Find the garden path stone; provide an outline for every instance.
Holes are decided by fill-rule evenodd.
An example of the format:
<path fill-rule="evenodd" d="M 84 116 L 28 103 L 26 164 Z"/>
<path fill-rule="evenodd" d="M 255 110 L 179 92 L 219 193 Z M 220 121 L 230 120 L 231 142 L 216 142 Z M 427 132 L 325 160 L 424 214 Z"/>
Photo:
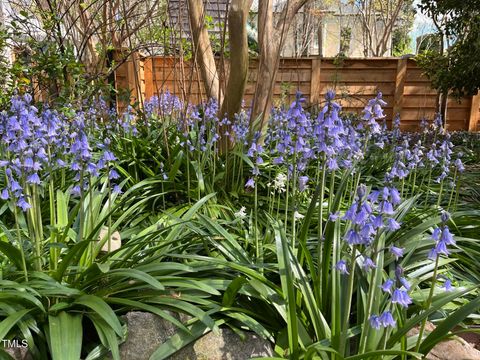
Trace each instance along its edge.
<path fill-rule="evenodd" d="M 17 360 L 33 360 L 33 358 L 27 347 L 7 347 L 3 349 L 14 359 Z"/>
<path fill-rule="evenodd" d="M 246 337 L 243 341 L 238 335 L 228 328 L 221 328 L 218 336 L 211 331 L 192 344 L 182 349 L 169 358 L 172 360 L 245 360 L 257 357 L 267 357 L 273 355 L 272 347 L 269 343 L 252 333 L 246 333 Z"/>
<path fill-rule="evenodd" d="M 245 332 L 246 336 L 246 340 L 243 340 L 231 330 L 221 328 L 219 334 L 210 332 L 170 357 L 171 360 L 246 360 L 253 357 L 272 356 L 273 352 L 272 347 L 268 341 L 262 339 L 253 333 Z M 176 333 L 177 329 L 173 324 L 153 314 L 135 311 L 127 313 L 123 318 L 127 324 L 127 339 L 120 347 L 121 360 L 148 360 L 158 347 Z M 184 322 L 189 319 L 186 316 L 170 313 Z"/>
<path fill-rule="evenodd" d="M 434 347 L 426 356 L 426 360 L 480 360 L 480 350 L 475 349 L 474 345 L 470 344 L 460 337 L 454 337 L 449 340 L 441 342 Z M 425 334 L 429 333 L 435 329 L 435 326 L 428 321 L 425 327 Z M 409 336 L 418 334 L 419 330 L 417 326 L 408 333 Z"/>

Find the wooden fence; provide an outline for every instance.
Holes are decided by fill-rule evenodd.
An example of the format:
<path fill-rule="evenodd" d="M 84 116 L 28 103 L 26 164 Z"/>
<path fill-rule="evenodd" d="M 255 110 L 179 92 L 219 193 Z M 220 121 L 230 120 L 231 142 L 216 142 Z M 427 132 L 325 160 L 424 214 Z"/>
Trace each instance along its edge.
<path fill-rule="evenodd" d="M 433 119 L 436 110 L 437 94 L 431 87 L 430 82 L 412 59 L 397 58 L 349 59 L 340 61 L 329 58 L 284 58 L 280 61 L 274 89 L 274 98 L 278 101 L 282 100 L 289 102 L 293 100 L 298 90 L 313 104 L 322 103 L 327 90 L 334 89 L 338 100 L 346 111 L 360 113 L 368 100 L 381 91 L 386 102 L 385 112 L 389 123 L 395 114 L 400 114 L 402 130 L 416 130 L 421 119 Z M 203 84 L 192 62 L 172 58 L 158 57 L 142 58 L 135 53 L 127 62 L 118 68 L 115 75 L 117 89 L 129 90 L 131 95 L 130 101 L 142 101 L 167 90 L 185 100 L 194 103 L 206 100 Z M 480 95 L 461 99 L 462 100 L 448 99 L 446 126 L 451 130 L 480 131 Z M 246 105 L 254 98 L 257 60 L 251 60 L 247 86 L 245 93 Z M 221 79 L 227 79 L 228 63 L 221 72 Z"/>

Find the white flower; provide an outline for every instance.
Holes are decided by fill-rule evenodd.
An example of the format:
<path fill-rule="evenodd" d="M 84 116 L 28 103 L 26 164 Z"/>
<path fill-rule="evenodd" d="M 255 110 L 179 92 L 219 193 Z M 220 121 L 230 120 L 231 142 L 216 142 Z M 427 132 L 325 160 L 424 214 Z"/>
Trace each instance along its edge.
<path fill-rule="evenodd" d="M 297 211 L 295 211 L 294 214 L 294 218 L 296 219 L 300 219 L 304 218 L 304 215 L 301 214 Z"/>
<path fill-rule="evenodd" d="M 281 173 L 279 173 L 274 180 L 274 185 L 273 183 L 275 190 L 276 190 L 280 192 L 284 192 L 286 191 L 285 186 L 287 180 L 287 176 L 285 174 Z"/>
<path fill-rule="evenodd" d="M 244 206 L 243 205 L 239 211 L 234 213 L 234 216 L 240 218 L 240 219 L 244 219 L 245 218 L 247 214 L 246 213 L 246 207 Z"/>

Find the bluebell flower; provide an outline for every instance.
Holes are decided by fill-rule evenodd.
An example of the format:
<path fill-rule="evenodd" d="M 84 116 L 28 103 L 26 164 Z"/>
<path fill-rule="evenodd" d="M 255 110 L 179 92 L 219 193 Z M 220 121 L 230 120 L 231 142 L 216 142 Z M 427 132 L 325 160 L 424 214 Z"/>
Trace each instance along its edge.
<path fill-rule="evenodd" d="M 365 271 L 369 271 L 371 269 L 376 268 L 376 266 L 372 259 L 368 257 L 364 258 L 363 267 Z"/>
<path fill-rule="evenodd" d="M 369 217 L 370 213 L 369 213 L 367 208 L 363 206 L 361 206 L 359 211 L 357 212 L 355 216 L 354 223 L 358 225 L 363 224 Z"/>
<path fill-rule="evenodd" d="M 369 320 L 370 324 L 371 327 L 377 330 L 382 326 L 382 324 L 378 315 L 371 315 Z"/>
<path fill-rule="evenodd" d="M 23 189 L 18 182 L 19 181 L 13 180 L 12 179 L 10 186 L 11 191 L 14 192 L 18 191 L 22 191 Z"/>
<path fill-rule="evenodd" d="M 346 212 L 342 219 L 345 220 L 354 221 L 355 219 L 358 206 L 357 203 L 353 203 L 350 207 Z"/>
<path fill-rule="evenodd" d="M 332 221 L 333 222 L 337 220 L 339 216 L 339 212 L 338 211 L 334 213 L 330 213 L 329 216 L 329 221 Z"/>
<path fill-rule="evenodd" d="M 349 274 L 347 265 L 345 260 L 339 260 L 335 266 L 335 269 L 339 271 L 342 274 Z"/>
<path fill-rule="evenodd" d="M 408 307 L 412 302 L 412 301 L 410 297 L 406 291 L 400 289 L 396 289 L 393 291 L 391 303 L 396 303 L 404 307 Z"/>
<path fill-rule="evenodd" d="M 387 279 L 381 287 L 381 288 L 384 292 L 391 293 L 392 285 L 393 287 L 394 281 L 391 279 Z"/>
<path fill-rule="evenodd" d="M 114 169 L 110 169 L 109 175 L 109 179 L 118 179 L 120 176 L 116 170 Z"/>
<path fill-rule="evenodd" d="M 400 202 L 401 204 L 401 198 L 399 192 L 396 188 L 391 188 L 390 191 L 390 195 L 391 203 L 394 205 L 398 205 Z"/>
<path fill-rule="evenodd" d="M 111 161 L 115 161 L 116 159 L 115 155 L 110 151 L 106 150 L 103 154 L 103 160 L 106 162 Z"/>
<path fill-rule="evenodd" d="M 400 248 L 392 245 L 389 249 L 392 255 L 394 255 L 395 259 L 397 260 L 402 257 L 403 257 L 404 249 L 405 248 Z"/>
<path fill-rule="evenodd" d="M 407 279 L 403 277 L 400 277 L 400 282 L 404 288 L 408 291 L 411 289 L 411 286 Z"/>
<path fill-rule="evenodd" d="M 335 97 L 335 91 L 332 89 L 328 89 L 326 95 L 325 94 L 325 99 L 328 101 L 332 101 Z"/>
<path fill-rule="evenodd" d="M 76 185 L 72 187 L 71 192 L 74 195 L 79 196 L 81 193 L 81 187 L 78 185 Z"/>
<path fill-rule="evenodd" d="M 442 211 L 441 216 L 441 221 L 444 223 L 448 222 L 450 218 L 450 214 L 446 211 Z"/>
<path fill-rule="evenodd" d="M 24 197 L 20 197 L 17 202 L 17 206 L 21 208 L 24 212 L 31 208 L 31 205 L 26 201 Z"/>
<path fill-rule="evenodd" d="M 453 287 L 451 281 L 452 280 L 446 279 L 444 283 L 442 287 L 443 287 L 446 292 L 448 292 L 453 291 Z"/>
<path fill-rule="evenodd" d="M 399 229 L 400 229 L 400 223 L 398 223 L 395 219 L 391 218 L 388 218 L 387 220 L 387 224 L 386 226 L 389 231 L 395 231 Z"/>
<path fill-rule="evenodd" d="M 395 319 L 394 321 L 391 311 L 386 311 L 382 313 L 379 318 L 379 321 L 384 328 L 391 327 L 395 327 L 396 325 Z"/>
<path fill-rule="evenodd" d="M 363 240 L 356 230 L 352 229 L 349 229 L 345 237 L 346 242 L 350 245 L 359 245 L 363 243 Z"/>
<path fill-rule="evenodd" d="M 388 201 L 385 200 L 381 202 L 381 206 L 380 206 L 382 214 L 392 215 L 394 214 L 394 210 L 392 204 Z"/>
<path fill-rule="evenodd" d="M 447 245 L 455 245 L 455 241 L 453 237 L 453 236 L 449 230 L 448 226 L 444 226 L 440 237 L 440 242 L 444 242 Z"/>
<path fill-rule="evenodd" d="M 456 159 L 454 162 L 454 164 L 456 168 L 459 173 L 463 173 L 465 170 L 465 168 L 463 164 L 461 159 Z"/>
<path fill-rule="evenodd" d="M 383 216 L 381 214 L 377 214 L 379 215 L 374 216 L 372 225 L 373 223 L 374 228 L 378 229 L 383 227 L 384 225 L 383 220 Z"/>
<path fill-rule="evenodd" d="M 440 240 L 440 238 L 442 231 L 441 229 L 437 227 L 437 228 L 434 229 L 432 233 L 431 237 L 433 240 L 438 241 Z"/>
<path fill-rule="evenodd" d="M 448 256 L 450 253 L 444 241 L 439 241 L 431 250 L 429 253 L 429 259 L 434 260 L 441 254 Z"/>
<path fill-rule="evenodd" d="M 255 186 L 255 182 L 253 178 L 252 178 L 248 179 L 248 180 L 245 185 L 245 187 L 254 188 Z"/>
<path fill-rule="evenodd" d="M 31 184 L 35 184 L 37 185 L 41 184 L 41 181 L 39 175 L 37 173 L 33 173 L 27 177 L 27 183 Z"/>
<path fill-rule="evenodd" d="M 334 171 L 339 169 L 340 168 L 338 164 L 337 159 L 331 157 L 327 159 L 327 167 L 330 171 Z"/>
<path fill-rule="evenodd" d="M 2 190 L 0 194 L 0 199 L 4 200 L 8 200 L 10 196 L 9 195 L 8 189 L 2 189 Z"/>
<path fill-rule="evenodd" d="M 309 179 L 308 176 L 300 176 L 298 180 L 299 180 L 299 191 L 303 192 L 304 191 L 306 190 L 308 186 L 307 185 Z"/>

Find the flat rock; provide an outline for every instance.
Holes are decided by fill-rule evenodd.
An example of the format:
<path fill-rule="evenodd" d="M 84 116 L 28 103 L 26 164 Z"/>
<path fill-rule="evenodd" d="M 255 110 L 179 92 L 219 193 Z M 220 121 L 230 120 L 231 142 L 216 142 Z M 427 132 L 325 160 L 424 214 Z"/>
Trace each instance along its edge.
<path fill-rule="evenodd" d="M 272 347 L 269 342 L 264 340 L 253 333 L 246 333 L 246 337 L 243 341 L 238 335 L 228 328 L 222 328 L 219 335 L 210 332 L 205 335 L 192 344 L 182 349 L 169 358 L 172 360 L 245 360 L 257 357 L 267 357 L 273 355 Z"/>
<path fill-rule="evenodd" d="M 31 353 L 29 352 L 27 347 L 7 347 L 3 349 L 14 359 L 17 360 L 33 360 Z M 1 359 L 1 355 L 0 353 L 0 357 Z"/>
<path fill-rule="evenodd" d="M 450 339 L 439 343 L 427 354 L 426 359 L 429 360 L 480 360 L 480 352 L 471 344 L 459 337 L 454 337 Z M 425 328 L 425 335 L 435 329 L 435 325 L 427 321 Z M 418 334 L 420 327 L 416 327 L 408 333 L 409 336 Z"/>
<path fill-rule="evenodd" d="M 269 342 L 250 332 L 245 332 L 246 336 L 245 340 L 228 328 L 221 328 L 219 334 L 210 332 L 182 349 L 169 358 L 172 360 L 246 360 L 253 357 L 272 356 L 273 352 L 271 344 Z M 178 331 L 176 326 L 154 314 L 136 311 L 127 313 L 124 318 L 127 324 L 127 336 L 126 340 L 120 347 L 121 360 L 148 360 L 158 347 Z M 183 322 L 189 318 L 170 313 Z"/>

